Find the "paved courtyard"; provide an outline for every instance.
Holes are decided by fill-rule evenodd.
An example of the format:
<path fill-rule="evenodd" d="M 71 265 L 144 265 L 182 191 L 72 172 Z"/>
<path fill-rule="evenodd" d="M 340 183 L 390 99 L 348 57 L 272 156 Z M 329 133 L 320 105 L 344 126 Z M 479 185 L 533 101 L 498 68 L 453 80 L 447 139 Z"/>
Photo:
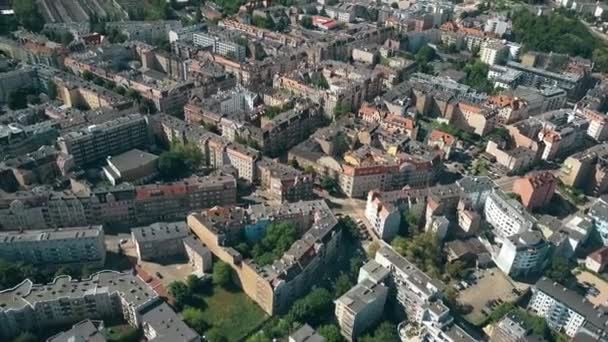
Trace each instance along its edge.
<path fill-rule="evenodd" d="M 590 284 L 598 290 L 599 294 L 596 296 L 587 295 L 586 297 L 592 304 L 597 305 L 606 305 L 608 301 L 608 283 L 602 279 L 592 273 L 587 271 L 583 271 L 576 276 L 578 282 L 581 283 L 586 282 Z"/>

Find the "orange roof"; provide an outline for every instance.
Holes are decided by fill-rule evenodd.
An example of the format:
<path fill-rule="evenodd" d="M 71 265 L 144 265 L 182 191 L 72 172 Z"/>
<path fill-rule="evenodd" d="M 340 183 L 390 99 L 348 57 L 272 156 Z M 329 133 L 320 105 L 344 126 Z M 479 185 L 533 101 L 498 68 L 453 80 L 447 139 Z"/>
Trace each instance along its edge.
<path fill-rule="evenodd" d="M 440 26 L 440 29 L 444 31 L 450 31 L 454 32 L 458 31 L 458 25 L 455 23 L 451 21 L 447 21 L 449 22 L 446 22 Z"/>
<path fill-rule="evenodd" d="M 439 130 L 433 130 L 428 138 L 432 141 L 442 140 L 445 143 L 451 145 L 455 142 L 456 138 L 452 135 Z"/>
<path fill-rule="evenodd" d="M 410 130 L 414 128 L 416 124 L 415 121 L 409 118 L 400 115 L 390 114 L 386 116 L 385 121 L 394 124 L 399 125 L 404 128 Z"/>
<path fill-rule="evenodd" d="M 474 106 L 460 102 L 459 101 L 458 105 L 462 110 L 471 111 L 469 112 L 479 113 L 481 112 L 481 108 L 477 106 Z"/>

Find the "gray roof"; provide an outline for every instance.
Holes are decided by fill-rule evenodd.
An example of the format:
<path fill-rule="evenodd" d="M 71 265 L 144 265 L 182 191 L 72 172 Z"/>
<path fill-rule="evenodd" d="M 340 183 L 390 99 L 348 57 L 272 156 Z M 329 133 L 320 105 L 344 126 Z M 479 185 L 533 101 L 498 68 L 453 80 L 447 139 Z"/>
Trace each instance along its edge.
<path fill-rule="evenodd" d="M 324 342 L 327 340 L 323 336 L 319 335 L 314 329 L 307 324 L 305 324 L 289 336 L 289 342 Z"/>
<path fill-rule="evenodd" d="M 135 169 L 139 167 L 147 165 L 157 160 L 159 158 L 154 154 L 150 153 L 137 149 L 133 149 L 118 155 L 108 157 L 108 163 L 110 163 L 117 169 L 122 172 Z"/>
<path fill-rule="evenodd" d="M 562 303 L 574 311 L 585 317 L 586 320 L 597 328 L 605 330 L 608 325 L 608 316 L 604 308 L 595 308 L 593 304 L 588 301 L 582 296 L 576 292 L 567 288 L 562 285 L 543 276 L 535 285 L 536 290 L 540 291 L 553 298 L 557 301 Z"/>
<path fill-rule="evenodd" d="M 339 303 L 346 306 L 355 314 L 363 310 L 369 305 L 383 298 L 386 298 L 388 290 L 383 284 L 376 284 L 367 279 L 365 279 L 353 287 L 343 295 L 337 299 L 337 304 Z"/>
<path fill-rule="evenodd" d="M 33 284 L 32 280 L 26 279 L 21 283 L 12 288 L 0 291 L 0 311 L 15 309 L 17 310 L 27 306 L 35 307 L 40 302 L 56 300 L 60 297 L 65 298 L 80 298 L 88 294 L 109 293 L 107 294 L 117 293 L 127 302 L 136 308 L 142 306 L 148 302 L 158 300 L 158 294 L 140 278 L 136 275 L 114 271 L 105 270 L 96 273 L 88 278 L 80 280 L 74 280 L 69 276 L 62 276 L 56 277 L 50 284 Z"/>
<path fill-rule="evenodd" d="M 63 228 L 40 230 L 10 231 L 0 231 L 0 245 L 5 244 L 10 244 L 24 242 L 33 242 L 53 240 L 66 240 L 98 237 L 103 233 L 103 229 L 101 225 L 94 225 L 96 226 Z"/>
<path fill-rule="evenodd" d="M 177 239 L 188 236 L 189 228 L 185 222 L 158 222 L 148 226 L 133 228 L 130 230 L 135 241 L 139 242 L 152 241 L 159 241 Z"/>
<path fill-rule="evenodd" d="M 47 339 L 47 342 L 105 342 L 106 340 L 104 334 L 100 331 L 98 327 L 103 326 L 103 322 L 99 321 L 92 321 L 87 319 L 73 325 L 72 328 L 64 332 L 62 332 Z"/>
<path fill-rule="evenodd" d="M 164 302 L 161 303 L 142 312 L 142 321 L 144 325 L 149 325 L 156 333 L 156 337 L 151 340 L 156 342 L 165 341 L 169 342 L 186 341 L 190 341 L 200 337 L 194 330 L 187 326 L 181 318 Z"/>

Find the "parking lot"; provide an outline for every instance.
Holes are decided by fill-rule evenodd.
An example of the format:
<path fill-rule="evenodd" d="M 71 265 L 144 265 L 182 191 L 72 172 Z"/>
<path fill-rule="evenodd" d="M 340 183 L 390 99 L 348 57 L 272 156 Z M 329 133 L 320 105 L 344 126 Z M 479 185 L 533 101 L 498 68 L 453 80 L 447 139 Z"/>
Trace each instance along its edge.
<path fill-rule="evenodd" d="M 517 287 L 514 283 L 497 268 L 478 271 L 478 279 L 470 286 L 460 292 L 458 298 L 459 302 L 466 305 L 470 305 L 473 309 L 465 318 L 474 325 L 478 325 L 485 321 L 487 317 L 494 307 L 504 302 L 511 302 L 515 300 L 519 297 L 517 293 L 523 293 L 525 287 L 521 286 Z"/>
<path fill-rule="evenodd" d="M 587 292 L 586 298 L 594 305 L 606 305 L 608 301 L 608 283 L 602 279 L 595 275 L 587 271 L 583 271 L 577 275 L 577 279 L 578 283 L 589 289 Z"/>
<path fill-rule="evenodd" d="M 139 264 L 142 270 L 161 281 L 162 285 L 166 286 L 173 281 L 178 280 L 183 280 L 194 271 L 194 268 L 190 265 L 185 257 L 168 260 L 162 263 L 150 262 L 144 261 Z M 135 246 L 129 234 L 120 233 L 115 235 L 106 234 L 105 238 L 106 242 L 106 249 L 111 253 L 115 255 L 121 255 L 129 259 L 132 264 L 137 263 L 137 252 Z"/>

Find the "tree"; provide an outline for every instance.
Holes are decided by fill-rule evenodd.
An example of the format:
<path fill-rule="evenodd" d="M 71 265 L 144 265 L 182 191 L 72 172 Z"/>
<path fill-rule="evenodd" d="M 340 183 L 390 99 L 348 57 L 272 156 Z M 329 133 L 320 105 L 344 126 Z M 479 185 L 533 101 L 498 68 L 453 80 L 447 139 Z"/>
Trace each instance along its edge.
<path fill-rule="evenodd" d="M 465 263 L 461 260 L 457 260 L 455 261 L 447 264 L 446 267 L 446 271 L 450 277 L 450 278 L 455 279 L 461 279 L 465 277 L 467 272 Z"/>
<path fill-rule="evenodd" d="M 335 179 L 331 177 L 327 176 L 325 176 L 321 179 L 320 183 L 320 187 L 325 190 L 329 192 L 332 195 L 336 194 L 338 190 L 338 185 Z"/>
<path fill-rule="evenodd" d="M 592 55 L 592 59 L 594 62 L 594 69 L 600 72 L 608 72 L 608 49 L 606 48 L 599 48 L 594 50 Z M 602 12 L 608 15 L 608 11 L 607 11 Z"/>
<path fill-rule="evenodd" d="M 340 342 L 344 341 L 344 340 L 340 332 L 340 329 L 334 324 L 328 324 L 330 325 L 326 325 L 320 326 L 317 330 L 317 331 L 321 336 L 325 337 L 326 342 Z"/>
<path fill-rule="evenodd" d="M 489 69 L 488 65 L 476 59 L 472 64 L 468 64 L 464 67 L 464 71 L 466 74 L 465 83 L 475 89 L 481 92 L 491 93 L 494 89 L 493 84 L 487 77 Z"/>
<path fill-rule="evenodd" d="M 426 45 L 417 52 L 415 56 L 415 60 L 419 67 L 419 71 L 429 73 L 432 68 L 429 63 L 434 60 L 437 56 L 435 49 L 427 45 Z"/>
<path fill-rule="evenodd" d="M 433 277 L 440 278 L 443 261 L 443 257 L 439 240 L 435 234 L 430 232 L 415 234 L 409 241 L 407 241 L 396 238 L 393 241 L 395 248 L 400 254 L 416 264 L 423 271 Z"/>
<path fill-rule="evenodd" d="M 227 338 L 222 334 L 221 330 L 215 327 L 206 332 L 207 341 L 212 342 L 227 342 Z"/>
<path fill-rule="evenodd" d="M 227 288 L 233 285 L 232 279 L 232 275 L 233 271 L 230 265 L 222 261 L 219 261 L 214 264 L 212 278 L 213 276 L 213 283 L 222 287 Z"/>
<path fill-rule="evenodd" d="M 169 151 L 164 152 L 159 156 L 158 165 L 159 172 L 164 179 L 173 179 L 182 178 L 190 174 L 198 169 L 202 163 L 204 158 L 202 153 L 196 145 L 189 143 L 184 144 L 180 143 L 173 143 Z"/>
<path fill-rule="evenodd" d="M 350 216 L 345 216 L 347 217 L 342 217 L 338 219 L 338 223 L 342 230 L 343 236 L 346 239 L 350 241 L 354 241 L 358 239 L 360 234 L 359 231 L 357 224 L 354 222 Z"/>
<path fill-rule="evenodd" d="M 9 94 L 7 103 L 9 108 L 13 110 L 22 109 L 27 107 L 27 97 L 31 92 L 32 91 L 26 88 L 21 88 L 9 93 Z"/>
<path fill-rule="evenodd" d="M 298 237 L 296 227 L 291 223 L 283 221 L 275 221 L 268 226 L 264 236 L 260 241 L 256 243 L 252 249 L 252 255 L 255 262 L 261 266 L 269 264 L 282 256 L 284 252 L 288 250 Z"/>
<path fill-rule="evenodd" d="M 559 256 L 554 256 L 550 262 L 550 266 L 546 269 L 545 274 L 548 278 L 550 278 L 559 283 L 566 285 L 574 276 L 571 271 L 573 267 L 571 266 L 569 262 L 565 257 Z"/>
<path fill-rule="evenodd" d="M 16 1 L 13 1 L 13 10 L 15 11 L 15 15 L 20 25 L 21 25 L 28 30 L 34 32 L 38 32 L 42 31 L 45 22 L 43 17 L 38 10 L 38 7 L 34 0 L 20 0 Z"/>
<path fill-rule="evenodd" d="M 176 304 L 181 307 L 185 304 L 191 299 L 192 293 L 191 289 L 182 281 L 172 281 L 168 286 L 168 292 L 171 296 L 175 298 Z"/>
<path fill-rule="evenodd" d="M 336 280 L 335 287 L 335 298 L 338 298 L 348 291 L 353 285 L 349 277 L 346 273 L 340 273 L 340 274 Z"/>
<path fill-rule="evenodd" d="M 397 327 L 393 324 L 389 322 L 383 322 L 374 330 L 373 334 L 368 334 L 359 339 L 359 341 L 364 342 L 399 342 L 399 337 L 397 334 Z"/>
<path fill-rule="evenodd" d="M 396 252 L 401 255 L 405 255 L 406 252 L 408 247 L 407 246 L 407 241 L 404 237 L 400 236 L 396 236 L 391 242 L 391 245 Z"/>
<path fill-rule="evenodd" d="M 369 259 L 374 259 L 375 257 L 376 252 L 380 249 L 380 244 L 376 241 L 372 241 L 368 247 L 367 251 L 367 255 Z"/>
<path fill-rule="evenodd" d="M 202 335 L 208 328 L 208 325 L 204 318 L 204 314 L 203 311 L 197 308 L 187 307 L 181 313 L 184 320 L 188 325 L 198 333 Z"/>
<path fill-rule="evenodd" d="M 55 99 L 58 95 L 57 87 L 55 83 L 51 80 L 50 79 L 47 83 L 47 94 L 50 99 Z"/>
<path fill-rule="evenodd" d="M 391 5 L 392 8 L 397 9 L 399 8 L 399 6 L 397 2 L 393 2 Z"/>
<path fill-rule="evenodd" d="M 186 277 L 186 284 L 188 288 L 191 292 L 194 292 L 198 290 L 202 284 L 201 280 L 198 276 L 194 274 L 191 274 Z"/>
<path fill-rule="evenodd" d="M 300 21 L 300 25 L 304 28 L 309 29 L 314 29 L 314 27 L 313 22 L 311 17 L 307 15 L 306 15 L 302 17 Z"/>
<path fill-rule="evenodd" d="M 332 297 L 328 290 L 321 288 L 317 288 L 304 297 L 296 301 L 292 306 L 287 315 L 288 322 L 306 322 L 315 325 L 325 316 L 333 312 L 333 304 Z"/>
<path fill-rule="evenodd" d="M 346 152 L 349 150 L 350 146 L 348 137 L 343 132 L 339 132 L 332 138 L 333 148 L 333 154 L 336 156 L 340 156 L 340 157 Z"/>
<path fill-rule="evenodd" d="M 29 332 L 23 332 L 14 339 L 13 338 L 13 342 L 35 342 L 39 341 L 38 337 L 35 335 Z"/>
<path fill-rule="evenodd" d="M 86 80 L 89 81 L 92 81 L 94 78 L 95 77 L 90 71 L 86 70 L 82 73 L 82 77 Z"/>
<path fill-rule="evenodd" d="M 165 0 L 153 0 L 150 6 L 146 8 L 145 15 L 145 20 L 151 21 L 164 20 L 169 18 L 171 9 L 169 7 L 169 3 Z"/>

